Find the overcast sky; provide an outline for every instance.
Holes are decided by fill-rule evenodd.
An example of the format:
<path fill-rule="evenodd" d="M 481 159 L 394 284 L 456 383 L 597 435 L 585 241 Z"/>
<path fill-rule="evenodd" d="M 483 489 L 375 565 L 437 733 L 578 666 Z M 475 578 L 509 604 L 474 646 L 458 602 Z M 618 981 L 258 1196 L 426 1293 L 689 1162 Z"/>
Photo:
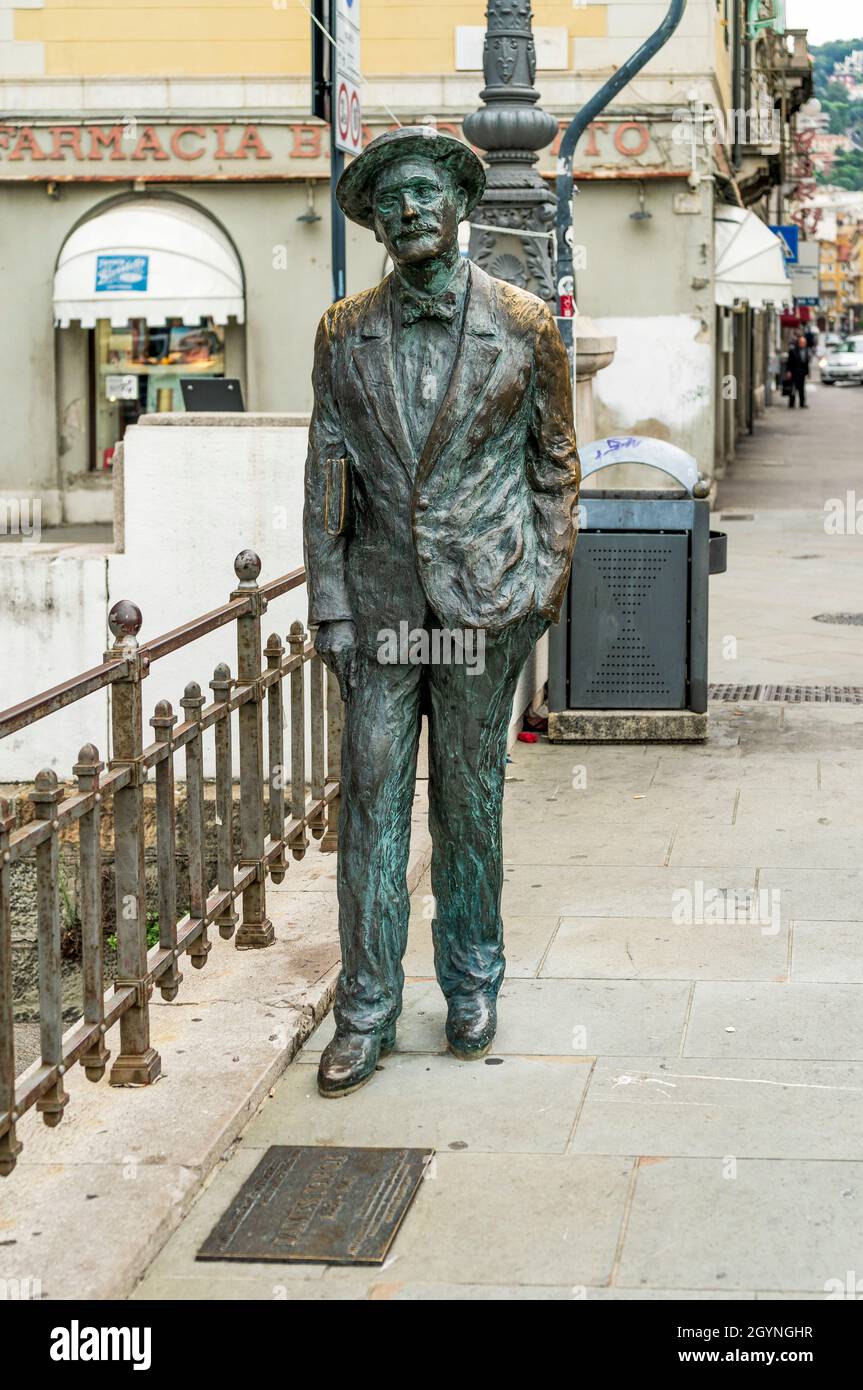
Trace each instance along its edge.
<path fill-rule="evenodd" d="M 832 39 L 863 38 L 863 5 L 860 0 L 786 0 L 786 21 L 789 28 L 804 28 L 808 30 L 808 40 L 810 44 L 820 44 Z"/>

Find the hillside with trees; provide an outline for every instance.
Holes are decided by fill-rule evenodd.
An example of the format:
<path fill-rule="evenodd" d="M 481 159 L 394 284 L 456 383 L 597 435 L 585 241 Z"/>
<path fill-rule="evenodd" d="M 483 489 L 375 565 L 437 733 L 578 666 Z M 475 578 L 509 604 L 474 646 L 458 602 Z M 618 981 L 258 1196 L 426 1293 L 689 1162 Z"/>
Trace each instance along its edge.
<path fill-rule="evenodd" d="M 850 40 L 836 40 L 809 48 L 814 60 L 814 94 L 821 100 L 822 108 L 830 117 L 830 133 L 846 134 L 854 145 L 854 149 L 840 152 L 828 177 L 818 173 L 818 183 L 828 183 L 850 190 L 863 190 L 863 99 L 852 99 L 844 86 L 832 80 L 835 62 L 840 62 L 853 51 L 863 49 L 863 38 Z"/>

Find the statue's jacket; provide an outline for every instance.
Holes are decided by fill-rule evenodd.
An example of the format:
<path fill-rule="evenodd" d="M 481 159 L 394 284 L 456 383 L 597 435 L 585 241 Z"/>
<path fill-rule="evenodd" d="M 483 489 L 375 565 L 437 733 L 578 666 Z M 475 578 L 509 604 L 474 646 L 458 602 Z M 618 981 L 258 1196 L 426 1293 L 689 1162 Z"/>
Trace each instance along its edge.
<path fill-rule="evenodd" d="M 380 629 L 423 626 L 429 606 L 445 628 L 481 628 L 493 636 L 534 610 L 555 622 L 560 614 L 575 542 L 579 471 L 567 355 L 552 314 L 539 298 L 490 276 L 472 262 L 463 329 L 450 382 L 420 455 L 410 441 L 394 358 L 391 275 L 375 288 L 335 303 L 323 316 L 317 332 L 313 371 L 314 403 L 306 468 L 304 530 L 310 623 L 353 618 L 361 645 L 375 648 Z"/>

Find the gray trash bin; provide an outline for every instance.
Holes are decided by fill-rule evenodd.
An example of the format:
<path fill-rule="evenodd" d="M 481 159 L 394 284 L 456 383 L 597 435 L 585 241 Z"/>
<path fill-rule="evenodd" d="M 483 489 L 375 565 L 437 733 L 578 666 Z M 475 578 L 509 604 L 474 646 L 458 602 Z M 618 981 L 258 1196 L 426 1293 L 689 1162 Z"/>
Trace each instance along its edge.
<path fill-rule="evenodd" d="M 709 530 L 708 483 L 699 474 L 695 460 L 682 450 L 662 440 L 628 436 L 595 441 L 582 450 L 581 524 L 565 611 L 551 638 L 549 656 L 549 736 L 554 740 L 601 738 L 700 738 L 706 736 L 707 678 L 708 578 L 726 569 L 726 536 Z M 619 464 L 651 466 L 670 476 L 679 486 L 665 490 L 598 490 L 595 476 L 601 470 Z"/>

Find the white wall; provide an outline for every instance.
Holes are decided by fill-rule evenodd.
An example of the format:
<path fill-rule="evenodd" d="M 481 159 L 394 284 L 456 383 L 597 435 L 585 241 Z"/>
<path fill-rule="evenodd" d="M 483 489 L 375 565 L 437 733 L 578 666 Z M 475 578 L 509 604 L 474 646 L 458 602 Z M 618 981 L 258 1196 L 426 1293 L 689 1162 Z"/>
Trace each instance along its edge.
<path fill-rule="evenodd" d="M 232 560 L 241 549 L 253 548 L 262 559 L 261 582 L 302 566 L 302 478 L 308 432 L 302 416 L 234 416 L 231 425 L 202 423 L 202 417 L 152 416 L 126 433 L 122 501 L 123 553 L 106 552 L 92 546 L 64 547 L 3 545 L 0 549 L 0 583 L 5 600 L 0 618 L 0 648 L 4 655 L 0 702 L 3 709 L 100 663 L 111 641 L 106 614 L 119 598 L 131 599 L 143 612 L 142 643 L 227 602 L 236 582 Z M 106 756 L 108 717 L 106 692 L 99 692 L 0 742 L 0 782 L 29 781 L 43 765 L 68 778 L 81 744 L 91 740 Z M 236 627 L 232 624 L 155 663 L 143 686 L 145 721 L 160 698 L 168 698 L 181 718 L 180 699 L 187 681 L 198 680 L 207 698 L 215 664 L 225 660 L 236 675 Z M 262 620 L 263 639 L 276 630 L 284 640 L 292 621 L 307 618 L 304 586 L 276 601 Z M 206 740 L 211 773 L 212 739 Z"/>
<path fill-rule="evenodd" d="M 145 617 L 139 639 L 142 643 L 227 602 L 237 582 L 233 569 L 234 556 L 243 549 L 254 549 L 262 561 L 260 584 L 302 566 L 302 489 L 308 429 L 293 416 L 235 416 L 234 420 L 257 423 L 180 424 L 191 416 L 153 416 L 127 432 L 124 448 L 125 553 L 111 557 L 109 572 L 109 603 L 125 598 L 136 603 Z M 209 699 L 208 685 L 216 665 L 224 660 L 236 676 L 236 626 L 232 623 L 155 663 L 143 686 L 148 717 L 158 699 L 169 699 L 177 712 L 185 684 L 196 679 Z M 292 621 L 308 616 L 304 585 L 275 602 L 261 620 L 263 643 L 273 630 L 284 640 Z"/>
<path fill-rule="evenodd" d="M 54 548 L 7 543 L 0 546 L 0 592 L 4 595 L 0 615 L 0 707 L 6 709 L 100 663 L 107 644 L 108 566 L 111 557 L 94 546 Z M 84 742 L 94 742 L 104 757 L 108 727 L 106 694 L 102 691 L 0 741 L 0 781 L 31 781 L 42 767 L 54 768 L 58 775 L 67 778 Z"/>
<path fill-rule="evenodd" d="M 302 495 L 307 436 L 305 417 L 268 415 L 219 416 L 153 415 L 127 432 L 120 474 L 122 552 L 100 552 L 94 547 L 0 547 L 0 584 L 6 599 L 0 617 L 0 649 L 8 656 L 0 688 L 0 707 L 4 708 L 97 665 L 111 641 L 107 631 L 107 610 L 120 599 L 130 599 L 142 610 L 141 644 L 226 603 L 236 583 L 232 560 L 241 549 L 254 549 L 262 559 L 261 584 L 302 566 Z M 68 777 L 81 744 L 92 740 L 106 758 L 108 717 L 106 692 L 99 692 L 0 743 L 0 782 L 31 781 L 41 766 L 52 766 L 60 777 Z M 154 663 L 143 687 L 145 722 L 160 699 L 168 699 L 182 719 L 180 702 L 186 683 L 196 679 L 208 701 L 214 667 L 224 660 L 236 676 L 236 626 L 232 623 Z M 284 641 L 293 620 L 307 621 L 305 585 L 273 602 L 262 622 L 263 643 L 274 630 Z M 514 737 L 523 710 L 546 678 L 547 642 L 543 640 L 521 678 L 511 730 Z M 213 775 L 212 735 L 205 740 L 207 775 Z"/>
<path fill-rule="evenodd" d="M 600 333 L 616 337 L 618 346 L 613 362 L 594 377 L 594 392 L 597 433 L 600 438 L 623 431 L 665 439 L 697 455 L 704 415 L 709 412 L 713 385 L 713 346 L 699 319 L 683 314 L 651 317 L 608 317 L 594 320 Z M 698 460 L 703 472 L 711 471 L 711 457 L 702 453 Z"/>
<path fill-rule="evenodd" d="M 713 191 L 708 181 L 693 192 L 682 179 L 647 180 L 644 185 L 645 209 L 652 215 L 644 221 L 632 218 L 639 206 L 637 182 L 630 180 L 584 183 L 574 206 L 575 237 L 585 248 L 586 268 L 577 274 L 578 308 L 591 317 L 598 331 L 618 339 L 614 360 L 593 378 L 597 438 L 624 432 L 666 439 L 696 457 L 700 468 L 708 477 L 713 471 L 714 437 L 714 352 Z M 656 122 L 653 138 L 672 140 L 669 126 Z"/>

